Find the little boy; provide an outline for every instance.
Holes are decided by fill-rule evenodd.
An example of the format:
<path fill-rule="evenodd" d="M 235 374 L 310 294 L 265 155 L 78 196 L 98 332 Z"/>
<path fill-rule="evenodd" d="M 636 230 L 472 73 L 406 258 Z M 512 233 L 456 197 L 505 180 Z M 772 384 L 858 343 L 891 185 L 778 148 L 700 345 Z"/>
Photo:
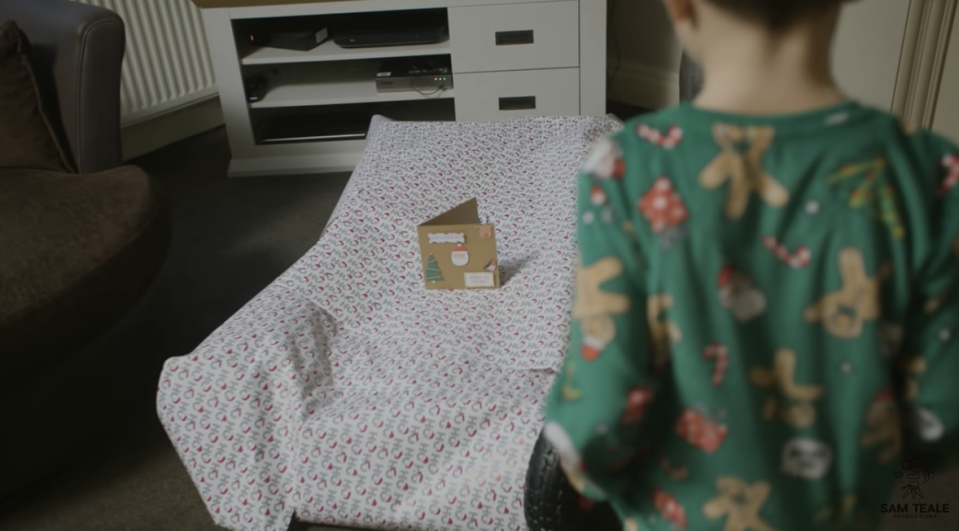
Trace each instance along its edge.
<path fill-rule="evenodd" d="M 705 85 L 695 103 L 639 117 L 594 149 L 580 176 L 579 257 L 571 346 L 547 407 L 544 435 L 557 449 L 570 482 L 589 499 L 610 501 L 628 530 L 797 531 L 876 528 L 894 487 L 915 491 L 914 479 L 898 472 L 913 459 L 922 459 L 929 470 L 941 472 L 945 463 L 933 464 L 959 440 L 959 149 L 932 133 L 910 129 L 888 114 L 846 99 L 830 75 L 829 50 L 842 0 L 664 0 L 683 45 L 704 69 Z"/>

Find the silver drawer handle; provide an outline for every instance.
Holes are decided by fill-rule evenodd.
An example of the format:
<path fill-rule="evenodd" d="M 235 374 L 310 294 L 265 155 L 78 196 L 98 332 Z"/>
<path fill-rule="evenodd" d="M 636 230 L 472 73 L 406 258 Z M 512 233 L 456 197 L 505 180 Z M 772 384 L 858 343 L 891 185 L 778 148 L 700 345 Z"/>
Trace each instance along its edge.
<path fill-rule="evenodd" d="M 536 96 L 528 96 L 526 97 L 509 97 L 499 98 L 499 109 L 502 111 L 527 110 L 532 109 L 536 109 Z"/>
<path fill-rule="evenodd" d="M 534 30 L 524 30 L 522 31 L 510 31 L 496 32 L 495 37 L 497 46 L 513 45 L 532 44 L 534 41 Z"/>

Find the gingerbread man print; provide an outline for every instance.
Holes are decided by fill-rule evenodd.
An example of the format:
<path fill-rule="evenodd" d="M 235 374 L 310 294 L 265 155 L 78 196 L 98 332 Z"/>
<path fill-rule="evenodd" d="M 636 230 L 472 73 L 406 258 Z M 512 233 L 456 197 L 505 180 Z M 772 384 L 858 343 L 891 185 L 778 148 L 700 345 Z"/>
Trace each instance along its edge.
<path fill-rule="evenodd" d="M 919 386 L 916 377 L 926 372 L 927 368 L 926 360 L 921 355 L 908 358 L 903 358 L 900 362 L 900 367 L 909 377 L 905 384 L 904 398 L 909 401 L 915 401 L 919 395 Z"/>
<path fill-rule="evenodd" d="M 782 420 L 793 427 L 808 427 L 814 423 L 816 415 L 813 402 L 821 397 L 823 393 L 822 387 L 818 385 L 802 385 L 795 382 L 796 356 L 794 352 L 788 349 L 781 349 L 776 354 L 773 369 L 767 369 L 760 367 L 754 367 L 751 372 L 750 377 L 751 382 L 760 387 L 769 389 L 778 388 L 781 394 L 785 396 L 784 404 L 780 405 L 775 397 L 769 396 L 764 404 L 763 415 L 764 419 L 771 420 L 778 411 Z"/>
<path fill-rule="evenodd" d="M 847 494 L 835 508 L 833 503 L 827 503 L 817 515 L 815 519 L 817 523 L 829 525 L 829 529 L 833 531 L 867 531 L 875 528 L 875 524 L 865 517 L 864 511 L 858 501 L 858 497 L 854 494 Z"/>
<path fill-rule="evenodd" d="M 660 319 L 662 315 L 673 306 L 673 298 L 667 294 L 660 294 L 649 297 L 647 301 L 647 312 L 651 345 L 651 351 L 653 355 L 653 366 L 658 371 L 662 371 L 668 363 L 671 355 L 672 343 L 679 342 L 682 338 L 682 332 L 675 323 Z"/>
<path fill-rule="evenodd" d="M 723 531 L 775 531 L 775 529 L 765 522 L 759 514 L 760 510 L 771 492 L 771 487 L 768 482 L 760 481 L 750 484 L 741 479 L 733 477 L 719 477 L 716 484 L 719 494 L 703 506 L 703 513 L 709 520 L 716 520 L 726 516 L 726 522 Z"/>
<path fill-rule="evenodd" d="M 583 334 L 582 356 L 585 361 L 594 361 L 599 357 L 606 345 L 614 339 L 616 331 L 613 315 L 625 313 L 630 308 L 630 299 L 625 295 L 603 291 L 601 287 L 603 283 L 618 277 L 623 273 L 623 264 L 618 258 L 606 257 L 585 268 L 579 261 L 576 279 L 576 299 L 572 317 L 579 321 Z"/>
<path fill-rule="evenodd" d="M 859 337 L 863 330 L 865 322 L 874 320 L 880 317 L 880 285 L 891 273 L 891 268 L 885 266 L 875 277 L 870 278 L 867 274 L 862 253 L 854 248 L 845 248 L 840 252 L 839 259 L 843 286 L 839 290 L 826 295 L 805 310 L 804 317 L 810 323 L 821 322 L 828 333 L 841 339 L 853 339 Z"/>
<path fill-rule="evenodd" d="M 725 206 L 725 215 L 731 219 L 740 219 L 744 214 L 753 191 L 770 206 L 781 207 L 789 201 L 789 191 L 762 168 L 762 160 L 776 132 L 772 127 L 741 127 L 717 122 L 713 128 L 713 136 L 722 151 L 700 174 L 700 185 L 709 190 L 715 189 L 729 181 Z"/>
<path fill-rule="evenodd" d="M 892 394 L 889 390 L 884 390 L 877 394 L 872 403 L 866 417 L 866 431 L 861 440 L 863 447 L 883 446 L 879 456 L 879 461 L 886 464 L 898 456 L 902 448 L 902 437 L 900 413 Z"/>

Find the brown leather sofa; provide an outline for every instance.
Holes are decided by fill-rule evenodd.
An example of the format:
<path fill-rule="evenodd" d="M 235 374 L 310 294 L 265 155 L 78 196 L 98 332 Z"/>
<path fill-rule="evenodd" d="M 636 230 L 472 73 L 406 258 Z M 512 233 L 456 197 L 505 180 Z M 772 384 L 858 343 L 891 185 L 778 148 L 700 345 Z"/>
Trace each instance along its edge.
<path fill-rule="evenodd" d="M 125 43 L 124 22 L 111 10 L 64 0 L 0 0 L 0 498 L 44 479 L 86 443 L 104 434 L 123 409 L 123 376 L 116 356 L 137 356 L 132 345 L 129 352 L 104 351 L 93 347 L 148 291 L 166 256 L 169 229 L 167 210 L 155 183 L 139 168 L 122 165 L 120 142 L 120 76 Z"/>

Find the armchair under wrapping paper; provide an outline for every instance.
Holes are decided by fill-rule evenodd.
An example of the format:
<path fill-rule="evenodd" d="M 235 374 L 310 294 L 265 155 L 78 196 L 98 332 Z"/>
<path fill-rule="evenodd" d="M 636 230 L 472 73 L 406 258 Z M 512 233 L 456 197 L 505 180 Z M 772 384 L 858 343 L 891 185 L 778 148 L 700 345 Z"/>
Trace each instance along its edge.
<path fill-rule="evenodd" d="M 154 182 L 139 168 L 122 165 L 120 143 L 120 75 L 125 43 L 124 21 L 109 9 L 63 0 L 0 0 L 0 269 L 0 415 L 3 419 L 0 455 L 0 499 L 41 482 L 85 445 L 105 436 L 109 427 L 122 417 L 136 352 L 103 347 L 97 342 L 132 310 L 151 285 L 166 255 L 168 232 L 166 209 Z"/>

